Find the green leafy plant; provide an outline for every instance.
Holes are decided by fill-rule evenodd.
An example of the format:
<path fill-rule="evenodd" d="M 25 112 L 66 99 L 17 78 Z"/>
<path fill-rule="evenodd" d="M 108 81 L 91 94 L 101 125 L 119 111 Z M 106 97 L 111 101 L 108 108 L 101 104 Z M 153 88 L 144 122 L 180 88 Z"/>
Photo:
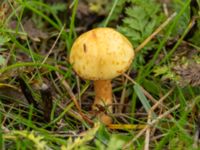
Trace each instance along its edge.
<path fill-rule="evenodd" d="M 3 139 L 6 140 L 13 140 L 17 143 L 19 143 L 17 144 L 24 142 L 20 139 L 27 140 L 28 140 L 32 142 L 32 144 L 28 146 L 33 147 L 35 147 L 36 150 L 46 150 L 51 148 L 47 146 L 47 142 L 44 141 L 44 137 L 40 135 L 37 135 L 36 132 L 33 131 L 29 132 L 25 130 L 21 131 L 17 130 L 15 131 L 10 132 L 12 133 L 5 134 L 3 135 Z"/>
<path fill-rule="evenodd" d="M 132 0 L 131 2 L 130 0 L 131 6 L 127 8 L 125 12 L 126 16 L 123 20 L 123 24 L 119 26 L 118 25 L 118 30 L 128 37 L 131 41 L 134 46 L 135 47 L 136 47 L 146 39 L 155 29 L 160 23 L 160 22 L 162 18 L 162 14 L 160 11 L 160 5 L 153 0 L 142 0 L 144 1 L 136 0 Z M 144 47 L 140 54 L 137 54 L 135 63 L 138 64 L 144 64 L 145 62 L 145 58 L 144 60 L 143 56 L 146 52 L 149 49 L 153 49 L 155 42 L 151 42 L 146 46 Z"/>
<path fill-rule="evenodd" d="M 94 128 L 92 128 L 85 132 L 82 137 L 80 137 L 76 138 L 73 142 L 72 138 L 69 138 L 67 141 L 67 146 L 62 145 L 64 146 L 62 146 L 61 150 L 77 150 L 75 149 L 79 150 L 77 149 L 85 150 L 89 148 L 86 148 L 86 146 L 87 142 L 91 141 L 95 136 L 95 135 L 98 130 L 100 126 L 100 124 L 98 123 L 96 124 L 95 124 Z"/>

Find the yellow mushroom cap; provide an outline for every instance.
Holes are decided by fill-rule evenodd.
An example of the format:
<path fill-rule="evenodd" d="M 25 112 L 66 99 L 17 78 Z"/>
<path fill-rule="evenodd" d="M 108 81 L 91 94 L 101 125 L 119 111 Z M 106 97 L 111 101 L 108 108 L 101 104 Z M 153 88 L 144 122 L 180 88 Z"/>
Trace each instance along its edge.
<path fill-rule="evenodd" d="M 122 34 L 111 28 L 96 28 L 84 33 L 77 38 L 72 47 L 70 54 L 70 63 L 72 64 L 75 71 L 78 75 L 84 79 L 93 80 L 106 80 L 114 78 L 123 73 L 127 70 L 131 63 L 134 56 L 134 52 L 133 48 L 131 44 L 126 37 L 122 35 Z"/>

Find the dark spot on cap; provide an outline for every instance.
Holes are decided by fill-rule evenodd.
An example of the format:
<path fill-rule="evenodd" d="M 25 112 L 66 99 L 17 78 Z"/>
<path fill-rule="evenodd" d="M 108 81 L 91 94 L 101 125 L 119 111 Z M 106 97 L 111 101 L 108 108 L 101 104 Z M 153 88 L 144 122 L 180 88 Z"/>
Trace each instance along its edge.
<path fill-rule="evenodd" d="M 85 53 L 87 52 L 87 48 L 86 44 L 83 44 L 83 49 Z"/>

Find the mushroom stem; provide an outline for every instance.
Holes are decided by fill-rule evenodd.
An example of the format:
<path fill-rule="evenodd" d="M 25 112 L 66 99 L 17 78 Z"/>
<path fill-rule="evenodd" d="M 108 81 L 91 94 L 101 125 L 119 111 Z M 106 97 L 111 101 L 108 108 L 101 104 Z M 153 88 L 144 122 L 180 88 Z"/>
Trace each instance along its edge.
<path fill-rule="evenodd" d="M 112 87 L 111 80 L 97 80 L 95 81 L 94 82 L 95 98 L 94 105 L 93 103 L 92 109 L 95 110 L 99 110 L 98 117 L 100 118 L 101 122 L 107 125 L 112 123 L 112 118 L 105 113 L 108 112 L 112 112 Z M 104 112 L 104 109 L 103 111 L 100 109 L 105 108 L 106 108 Z M 103 107 L 106 106 L 108 107 Z"/>

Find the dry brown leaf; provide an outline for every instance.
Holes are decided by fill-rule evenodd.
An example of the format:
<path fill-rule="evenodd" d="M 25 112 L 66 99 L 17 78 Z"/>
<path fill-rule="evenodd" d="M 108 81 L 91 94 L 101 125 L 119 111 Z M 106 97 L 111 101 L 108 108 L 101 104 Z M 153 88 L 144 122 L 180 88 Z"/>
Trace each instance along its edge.
<path fill-rule="evenodd" d="M 193 86 L 199 86 L 200 84 L 200 64 L 194 63 L 190 64 L 186 67 L 187 68 L 181 67 L 179 66 L 174 68 L 174 70 L 177 74 L 181 76 L 181 80 L 180 83 L 183 87 L 184 86 L 188 84 L 192 85 Z"/>
<path fill-rule="evenodd" d="M 31 38 L 33 41 L 40 42 L 40 39 L 46 39 L 48 37 L 47 33 L 44 32 L 39 29 L 36 28 L 36 26 L 30 18 L 29 20 L 25 21 L 24 25 L 24 29 L 27 33 L 29 38 Z"/>

